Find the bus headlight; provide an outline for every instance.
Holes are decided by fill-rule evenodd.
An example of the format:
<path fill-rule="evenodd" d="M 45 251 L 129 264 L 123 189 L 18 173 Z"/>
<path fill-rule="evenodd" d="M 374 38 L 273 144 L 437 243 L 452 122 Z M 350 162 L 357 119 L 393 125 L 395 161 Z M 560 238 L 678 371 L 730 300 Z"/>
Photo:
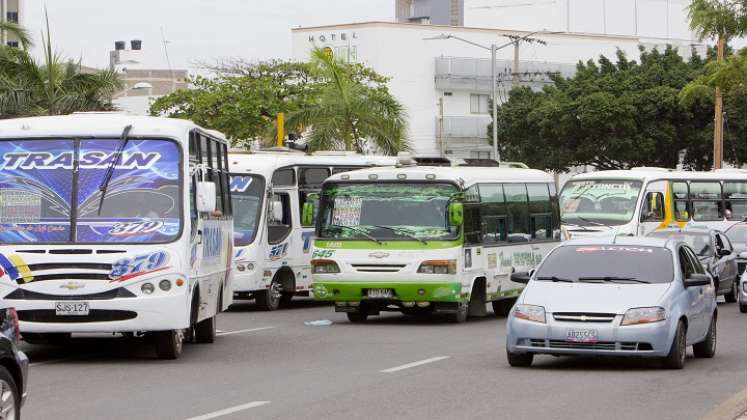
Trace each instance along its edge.
<path fill-rule="evenodd" d="M 166 279 L 159 281 L 159 288 L 164 291 L 169 291 L 171 288 L 171 281 Z"/>
<path fill-rule="evenodd" d="M 141 290 L 144 294 L 148 294 L 148 295 L 153 293 L 155 289 L 154 285 L 152 283 L 146 282 L 141 285 Z"/>
<path fill-rule="evenodd" d="M 456 260 L 452 259 L 450 260 L 427 260 L 421 263 L 420 267 L 418 269 L 418 273 L 425 274 L 456 274 Z"/>
<path fill-rule="evenodd" d="M 311 260 L 312 269 L 312 273 L 317 274 L 329 274 L 340 273 L 339 267 L 335 261 L 331 260 Z"/>

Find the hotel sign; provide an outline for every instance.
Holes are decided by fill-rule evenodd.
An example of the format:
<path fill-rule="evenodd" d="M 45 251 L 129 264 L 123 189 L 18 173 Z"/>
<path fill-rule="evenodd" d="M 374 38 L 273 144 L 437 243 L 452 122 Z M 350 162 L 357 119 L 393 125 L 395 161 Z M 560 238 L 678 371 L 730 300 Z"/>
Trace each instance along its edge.
<path fill-rule="evenodd" d="M 344 32 L 339 33 L 333 33 L 314 35 L 310 35 L 308 39 L 309 42 L 313 42 L 318 41 L 323 42 L 333 42 L 338 40 L 343 41 L 353 40 L 358 39 L 358 34 L 355 32 L 348 33 Z"/>

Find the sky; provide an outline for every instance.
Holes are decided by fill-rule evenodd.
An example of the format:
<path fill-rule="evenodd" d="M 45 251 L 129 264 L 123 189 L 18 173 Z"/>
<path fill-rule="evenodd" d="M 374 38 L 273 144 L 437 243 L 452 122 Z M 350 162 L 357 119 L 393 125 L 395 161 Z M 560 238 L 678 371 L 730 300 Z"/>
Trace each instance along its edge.
<path fill-rule="evenodd" d="M 251 60 L 278 58 L 289 58 L 291 54 L 291 27 L 310 26 L 376 20 L 392 20 L 394 16 L 394 0 L 131 0 L 123 1 L 101 0 L 22 0 L 21 24 L 31 29 L 39 46 L 40 33 L 44 26 L 44 5 L 48 10 L 53 44 L 64 57 L 82 59 L 83 64 L 96 67 L 108 67 L 108 53 L 116 40 L 128 40 L 140 38 L 143 42 L 142 66 L 149 68 L 168 68 L 161 33 L 162 27 L 167 41 L 168 52 L 173 69 L 194 68 L 197 62 L 210 62 L 227 57 L 240 57 Z"/>

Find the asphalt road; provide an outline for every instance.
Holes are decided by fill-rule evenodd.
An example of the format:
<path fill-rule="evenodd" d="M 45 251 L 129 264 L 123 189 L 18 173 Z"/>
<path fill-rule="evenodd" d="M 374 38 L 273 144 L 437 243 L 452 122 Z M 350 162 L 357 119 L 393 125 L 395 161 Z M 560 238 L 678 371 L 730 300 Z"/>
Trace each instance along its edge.
<path fill-rule="evenodd" d="M 656 363 L 640 360 L 537 357 L 531 369 L 510 368 L 504 357 L 505 318 L 490 316 L 459 325 L 439 320 L 420 320 L 393 313 L 371 318 L 366 325 L 349 324 L 344 314 L 335 314 L 332 308 L 306 300 L 293 301 L 290 308 L 269 313 L 256 311 L 252 303 L 240 304 L 220 316 L 217 328 L 222 332 L 214 344 L 188 345 L 179 361 L 157 361 L 151 347 L 140 340 L 91 337 L 76 339 L 65 348 L 21 345 L 31 358 L 29 398 L 23 412 L 24 419 L 160 419 L 425 419 L 698 419 L 720 402 L 747 388 L 747 314 L 740 314 L 734 304 L 720 304 L 718 348 L 716 358 L 708 360 L 688 358 L 684 371 L 661 370 Z M 304 321 L 331 319 L 331 326 L 305 326 Z"/>

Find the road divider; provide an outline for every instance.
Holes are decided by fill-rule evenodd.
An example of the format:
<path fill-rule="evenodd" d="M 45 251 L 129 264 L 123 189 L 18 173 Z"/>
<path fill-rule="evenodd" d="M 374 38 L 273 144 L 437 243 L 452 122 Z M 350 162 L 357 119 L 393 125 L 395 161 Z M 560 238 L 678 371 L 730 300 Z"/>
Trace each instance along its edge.
<path fill-rule="evenodd" d="M 270 404 L 270 401 L 255 401 L 248 403 L 239 405 L 208 413 L 195 417 L 189 418 L 185 420 L 208 420 L 220 417 L 242 411 Z"/>
<path fill-rule="evenodd" d="M 423 365 L 447 359 L 451 356 L 438 356 L 413 362 L 398 366 L 386 369 L 379 371 L 382 373 L 391 373 Z"/>
<path fill-rule="evenodd" d="M 275 328 L 272 326 L 264 326 L 266 327 L 262 327 L 247 329 L 245 329 L 233 331 L 222 331 L 216 332 L 216 335 L 221 336 L 231 335 L 238 334 L 247 333 L 265 330 L 271 329 Z"/>

